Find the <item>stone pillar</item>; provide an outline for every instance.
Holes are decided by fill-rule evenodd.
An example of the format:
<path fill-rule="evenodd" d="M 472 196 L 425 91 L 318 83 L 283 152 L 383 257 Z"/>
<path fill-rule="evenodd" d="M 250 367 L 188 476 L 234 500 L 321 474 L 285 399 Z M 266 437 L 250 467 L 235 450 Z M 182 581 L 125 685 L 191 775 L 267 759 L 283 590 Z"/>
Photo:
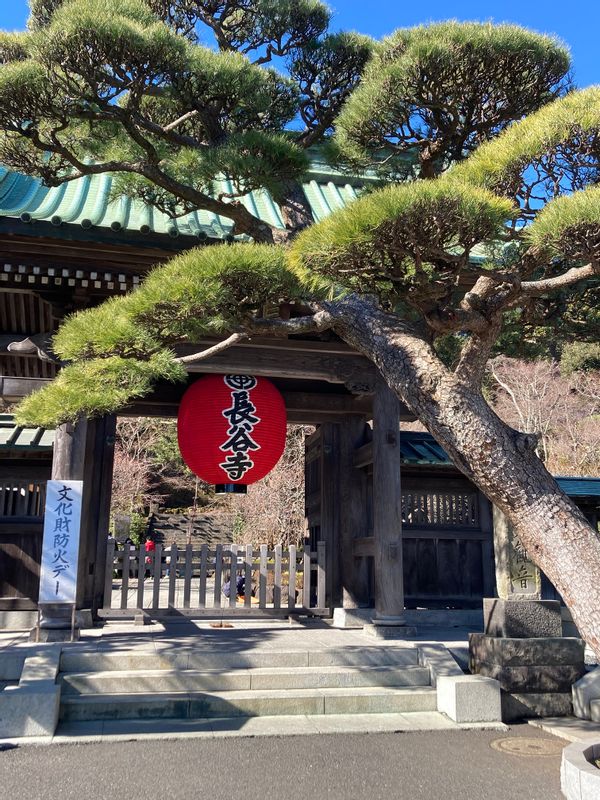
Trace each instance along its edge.
<path fill-rule="evenodd" d="M 414 628 L 408 630 L 404 621 L 404 601 L 401 500 L 400 459 L 400 403 L 396 394 L 381 380 L 376 387 L 373 406 L 373 528 L 374 550 L 375 604 L 374 628 L 371 632 L 384 636 L 400 636 L 414 634 Z"/>
<path fill-rule="evenodd" d="M 496 570 L 496 585 L 498 597 L 503 600 L 541 600 L 541 572 L 529 557 L 519 538 L 515 533 L 504 514 L 494 505 L 493 510 L 493 530 Z"/>
<path fill-rule="evenodd" d="M 506 518 L 495 506 L 493 512 L 497 597 L 488 597 L 483 599 L 484 633 L 469 634 L 470 670 L 474 673 L 496 679 L 500 683 L 503 721 L 509 723 L 523 718 L 539 716 L 569 716 L 572 712 L 572 686 L 585 672 L 583 640 L 573 638 L 563 638 L 560 602 L 541 600 L 541 572 L 532 561 Z"/>

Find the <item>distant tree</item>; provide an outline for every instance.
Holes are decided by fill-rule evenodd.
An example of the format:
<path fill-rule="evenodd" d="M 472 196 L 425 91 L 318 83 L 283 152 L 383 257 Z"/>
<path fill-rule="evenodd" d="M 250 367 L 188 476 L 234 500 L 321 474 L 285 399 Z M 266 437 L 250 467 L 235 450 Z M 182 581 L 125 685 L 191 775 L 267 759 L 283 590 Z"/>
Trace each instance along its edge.
<path fill-rule="evenodd" d="M 591 370 L 600 371 L 600 342 L 593 342 L 589 343 L 576 341 L 567 344 L 563 347 L 560 360 L 560 367 L 561 373 L 567 376 L 577 371 L 586 371 Z"/>
<path fill-rule="evenodd" d="M 184 463 L 178 450 L 176 420 L 142 417 L 120 417 L 117 423 L 117 430 L 111 504 L 112 512 L 128 514 L 133 511 L 145 514 L 152 503 L 165 504 L 170 507 L 205 506 L 209 501 L 209 488 L 203 481 L 198 481 Z"/>
<path fill-rule="evenodd" d="M 561 375 L 562 364 L 540 359 L 530 362 L 500 357 L 490 361 L 490 370 L 495 386 L 493 408 L 504 421 L 524 432 L 535 434 L 538 438 L 537 453 L 551 472 L 561 475 L 584 475 L 600 477 L 600 371 L 572 372 L 567 376 Z"/>
<path fill-rule="evenodd" d="M 305 436 L 310 427 L 294 425 L 288 428 L 285 451 L 281 459 L 274 469 L 263 479 L 248 487 L 248 493 L 242 504 L 237 503 L 238 525 L 236 541 L 251 543 L 266 543 L 271 547 L 276 544 L 289 545 L 299 545 L 303 541 L 305 533 L 304 480 Z"/>
<path fill-rule="evenodd" d="M 233 219 L 236 234 L 248 234 L 255 243 L 197 249 L 152 272 L 138 291 L 73 317 L 54 338 L 54 350 L 68 365 L 52 385 L 23 401 L 18 418 L 47 424 L 110 411 L 147 392 L 156 380 L 185 378 L 185 363 L 173 357 L 172 344 L 220 334 L 220 350 L 250 335 L 286 335 L 331 331 L 373 361 L 386 381 L 442 445 L 457 466 L 506 514 L 527 550 L 564 597 L 582 634 L 600 657 L 600 541 L 576 506 L 563 493 L 536 454 L 537 436 L 510 428 L 492 411 L 481 392 L 487 361 L 504 337 L 537 328 L 558 339 L 583 339 L 597 320 L 600 261 L 600 89 L 567 93 L 569 61 L 565 48 L 552 39 L 509 25 L 442 23 L 399 31 L 375 46 L 354 36 L 333 40 L 326 37 L 327 11 L 320 3 L 261 0 L 144 3 L 140 0 L 37 0 L 30 33 L 5 35 L 1 43 L 0 110 L 5 130 L 0 140 L 0 160 L 56 184 L 99 171 L 121 173 L 120 190 L 176 214 L 203 207 Z M 408 181 L 385 186 L 314 226 L 297 186 L 307 163 L 302 148 L 332 131 L 334 155 L 354 169 L 363 164 Z M 285 227 L 264 224 L 241 202 L 244 193 L 260 186 L 274 193 Z M 309 77 L 319 53 L 330 66 L 333 81 L 346 57 L 351 77 L 336 92 Z M 202 24 L 214 31 L 219 51 L 197 43 Z M 450 361 L 437 355 L 436 342 L 452 338 L 457 346 Z M 264 65 L 274 58 L 290 59 L 287 77 Z M 333 41 L 347 43 L 331 57 Z M 215 350 L 196 354 L 197 363 Z"/>
<path fill-rule="evenodd" d="M 331 131 L 335 117 L 356 84 L 374 46 L 370 38 L 351 33 L 327 34 L 330 11 L 316 0 L 64 0 L 32 0 L 29 33 L 3 34 L 0 40 L 0 102 L 5 132 L 0 145 L 0 161 L 25 172 L 42 176 L 48 185 L 57 185 L 84 175 L 112 172 L 118 176 L 115 193 L 138 198 L 173 217 L 202 209 L 233 219 L 236 234 L 246 234 L 261 242 L 283 241 L 294 231 L 312 222 L 311 210 L 298 184 L 307 167 L 306 149 L 322 142 Z M 268 188 L 278 205 L 285 229 L 264 222 L 242 200 L 256 188 Z M 286 76 L 273 66 L 284 64 Z M 293 121 L 294 132 L 283 130 Z M 212 39 L 212 48 L 200 43 Z"/>

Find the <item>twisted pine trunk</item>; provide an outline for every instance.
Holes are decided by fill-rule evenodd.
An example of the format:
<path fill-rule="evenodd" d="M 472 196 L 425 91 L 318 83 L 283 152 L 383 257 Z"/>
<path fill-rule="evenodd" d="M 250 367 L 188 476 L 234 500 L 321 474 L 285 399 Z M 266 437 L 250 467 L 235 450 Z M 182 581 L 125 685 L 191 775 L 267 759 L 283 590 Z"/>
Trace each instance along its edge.
<path fill-rule="evenodd" d="M 458 468 L 481 489 L 488 498 L 505 513 L 532 558 L 546 574 L 564 598 L 583 637 L 600 658 L 600 539 L 581 512 L 561 490 L 535 453 L 530 437 L 511 428 L 501 421 L 483 398 L 478 375 L 458 377 L 441 363 L 428 343 L 414 334 L 400 330 L 399 319 L 380 311 L 361 298 L 351 297 L 328 308 L 334 319 L 334 329 L 347 342 L 374 362 L 389 385 L 427 428 L 448 453 Z"/>

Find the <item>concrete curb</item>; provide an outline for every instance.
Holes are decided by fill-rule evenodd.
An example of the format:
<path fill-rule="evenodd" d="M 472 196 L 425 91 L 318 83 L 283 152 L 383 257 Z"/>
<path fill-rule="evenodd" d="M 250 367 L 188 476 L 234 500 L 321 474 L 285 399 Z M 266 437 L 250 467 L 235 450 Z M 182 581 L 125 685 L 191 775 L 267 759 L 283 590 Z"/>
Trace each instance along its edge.
<path fill-rule="evenodd" d="M 153 739 L 172 740 L 191 738 L 210 739 L 229 737 L 243 738 L 349 734 L 405 733 L 443 730 L 451 731 L 470 730 L 492 730 L 504 732 L 509 728 L 502 723 L 456 723 L 438 712 L 407 712 L 403 714 L 313 715 L 301 715 L 290 717 L 275 717 L 219 718 L 188 720 L 173 720 L 103 721 L 76 723 L 61 723 L 53 736 L 0 739 L 0 748 L 26 745 L 43 746 L 48 745 L 141 741 Z"/>
<path fill-rule="evenodd" d="M 600 740 L 596 743 L 577 743 L 567 746 L 563 751 L 561 769 L 561 789 L 567 800 L 597 800 L 600 796 L 600 769 L 591 763 L 590 759 L 600 759 Z"/>
<path fill-rule="evenodd" d="M 54 734 L 58 723 L 61 688 L 55 683 L 59 669 L 61 646 L 51 646 L 25 658 L 18 686 L 7 686 L 0 694 L 0 737 L 36 737 Z"/>

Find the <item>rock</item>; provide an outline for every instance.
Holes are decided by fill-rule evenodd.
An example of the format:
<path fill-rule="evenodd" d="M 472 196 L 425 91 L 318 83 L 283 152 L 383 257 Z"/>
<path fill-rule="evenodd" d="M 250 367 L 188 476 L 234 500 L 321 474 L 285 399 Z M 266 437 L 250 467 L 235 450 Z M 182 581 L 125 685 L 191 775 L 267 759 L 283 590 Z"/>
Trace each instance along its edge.
<path fill-rule="evenodd" d="M 560 605 L 559 601 L 515 600 L 503 600 L 495 598 L 484 598 L 483 602 L 484 616 L 484 632 L 489 635 L 505 638 L 558 637 L 562 636 L 562 621 Z"/>

